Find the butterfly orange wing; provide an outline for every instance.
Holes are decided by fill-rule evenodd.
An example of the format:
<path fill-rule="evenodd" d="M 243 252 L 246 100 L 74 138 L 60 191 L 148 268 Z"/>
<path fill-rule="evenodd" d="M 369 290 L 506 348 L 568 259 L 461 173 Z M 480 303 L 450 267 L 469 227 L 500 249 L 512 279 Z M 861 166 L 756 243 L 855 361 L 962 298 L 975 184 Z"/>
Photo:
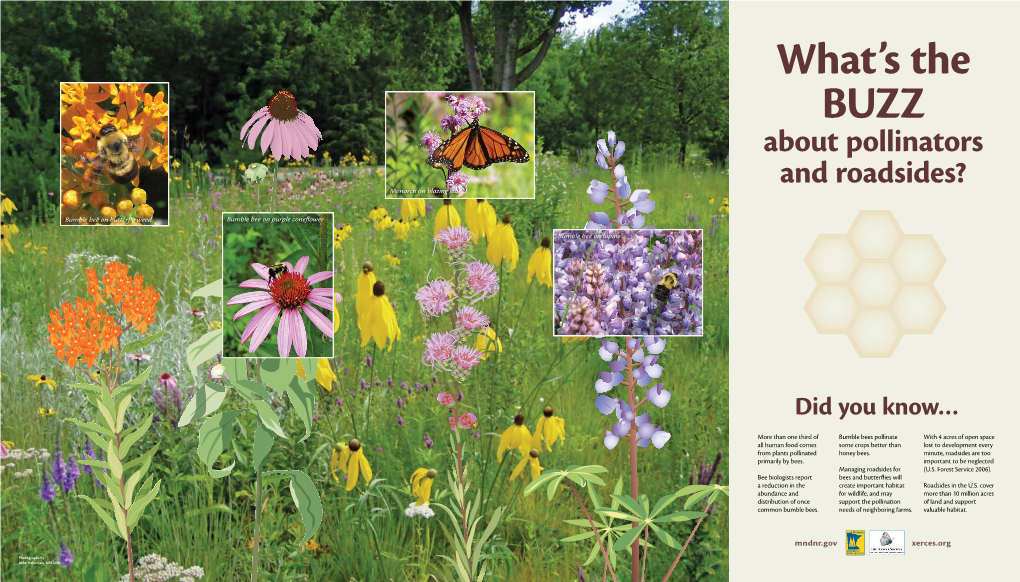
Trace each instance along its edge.
<path fill-rule="evenodd" d="M 479 171 L 494 163 L 507 162 L 524 163 L 530 161 L 530 155 L 520 144 L 511 138 L 493 129 L 479 126 L 476 120 L 469 126 L 441 144 L 429 157 L 427 163 L 436 167 L 440 164 L 448 166 L 451 171 L 458 171 L 463 165 Z"/>

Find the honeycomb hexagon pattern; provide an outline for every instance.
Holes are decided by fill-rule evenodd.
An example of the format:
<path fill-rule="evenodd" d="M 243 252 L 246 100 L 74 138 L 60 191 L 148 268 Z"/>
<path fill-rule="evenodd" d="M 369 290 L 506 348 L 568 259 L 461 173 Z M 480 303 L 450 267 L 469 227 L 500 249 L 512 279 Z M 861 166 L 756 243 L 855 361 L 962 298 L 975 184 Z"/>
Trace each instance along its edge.
<path fill-rule="evenodd" d="M 818 334 L 846 334 L 860 358 L 891 358 L 904 334 L 932 334 L 946 308 L 933 283 L 947 260 L 931 234 L 904 234 L 891 211 L 864 210 L 859 213 L 846 234 L 819 234 L 804 260 L 817 284 L 804 308 Z"/>

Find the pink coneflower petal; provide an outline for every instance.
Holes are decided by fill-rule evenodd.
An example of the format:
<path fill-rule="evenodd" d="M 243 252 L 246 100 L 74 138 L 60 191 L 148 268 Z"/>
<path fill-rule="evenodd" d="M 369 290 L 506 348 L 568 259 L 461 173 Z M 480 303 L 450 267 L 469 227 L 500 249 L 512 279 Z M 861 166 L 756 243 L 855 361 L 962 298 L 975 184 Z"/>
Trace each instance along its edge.
<path fill-rule="evenodd" d="M 331 271 L 322 271 L 312 275 L 307 278 L 309 284 L 315 284 L 333 277 L 334 273 Z"/>
<path fill-rule="evenodd" d="M 259 276 L 268 281 L 269 278 L 268 267 L 265 265 L 257 263 L 253 263 L 252 267 L 256 272 Z"/>
<path fill-rule="evenodd" d="M 253 292 L 242 293 L 232 298 L 226 302 L 226 305 L 235 305 L 271 298 L 271 295 L 265 291 L 255 291 Z"/>
<path fill-rule="evenodd" d="M 333 311 L 333 305 L 332 290 L 327 288 L 323 288 L 321 289 L 313 289 L 308 298 L 307 302 L 330 311 Z M 315 294 L 317 290 L 325 291 L 325 294 Z"/>
<path fill-rule="evenodd" d="M 268 299 L 250 303 L 238 311 L 237 313 L 232 319 L 235 320 L 274 303 L 274 301 L 271 297 Z"/>
<path fill-rule="evenodd" d="M 317 128 L 313 119 L 308 115 L 303 112 L 299 112 L 298 118 L 306 132 L 320 140 L 322 139 L 322 134 Z M 308 146 L 313 148 L 317 146 L 317 142 L 311 143 Z"/>
<path fill-rule="evenodd" d="M 298 260 L 294 267 L 292 271 L 303 275 L 306 268 L 309 262 L 309 256 L 304 256 Z"/>
<path fill-rule="evenodd" d="M 254 288 L 266 290 L 269 288 L 268 281 L 263 279 L 249 279 L 239 284 L 239 287 L 244 288 Z"/>
<path fill-rule="evenodd" d="M 272 304 L 265 307 L 256 314 L 246 329 L 244 335 L 249 335 L 250 338 L 249 353 L 254 353 L 271 331 L 277 317 L 281 310 L 277 305 Z M 244 340 L 244 336 L 242 336 L 242 343 Z M 252 332 L 249 334 L 249 328 Z"/>
<path fill-rule="evenodd" d="M 305 357 L 307 350 L 307 338 L 303 320 L 298 310 L 286 310 L 291 320 L 291 332 L 297 357 Z"/>
<path fill-rule="evenodd" d="M 263 116 L 253 117 L 252 119 L 257 122 L 251 127 L 251 131 L 247 135 L 247 144 L 250 149 L 255 149 L 255 143 L 258 139 L 259 135 L 271 118 L 268 113 Z"/>
<path fill-rule="evenodd" d="M 261 144 L 262 154 L 265 155 L 269 147 L 276 132 L 277 122 L 275 119 L 270 119 L 261 138 Z M 281 158 L 275 158 L 278 160 Z"/>
<path fill-rule="evenodd" d="M 294 343 L 294 332 L 293 321 L 290 315 L 295 311 L 291 309 L 284 309 L 281 314 L 280 321 L 277 332 L 278 349 L 280 357 L 289 357 L 291 347 Z"/>
<path fill-rule="evenodd" d="M 302 309 L 311 322 L 315 324 L 324 334 L 331 338 L 333 337 L 333 322 L 327 318 L 321 313 L 313 307 L 307 304 L 302 305 Z"/>
<path fill-rule="evenodd" d="M 283 263 L 287 268 L 289 273 L 290 272 L 294 272 L 294 268 L 292 264 L 290 262 L 284 261 Z"/>
<path fill-rule="evenodd" d="M 268 105 L 255 112 L 245 124 L 242 128 L 240 135 L 243 142 L 246 137 L 250 136 L 249 129 L 254 129 L 255 122 L 269 118 L 269 112 Z M 260 131 L 256 130 L 251 132 L 257 136 Z"/>

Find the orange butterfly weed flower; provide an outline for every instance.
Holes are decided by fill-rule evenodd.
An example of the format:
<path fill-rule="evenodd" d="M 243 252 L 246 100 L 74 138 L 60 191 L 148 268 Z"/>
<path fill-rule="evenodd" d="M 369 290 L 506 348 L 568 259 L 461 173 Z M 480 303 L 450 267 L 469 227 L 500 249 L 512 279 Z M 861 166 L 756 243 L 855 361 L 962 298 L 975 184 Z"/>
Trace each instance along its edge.
<path fill-rule="evenodd" d="M 150 286 L 145 288 L 143 275 L 128 276 L 128 267 L 118 262 L 111 262 L 106 265 L 106 272 L 102 279 L 104 289 L 100 289 L 99 279 L 94 269 L 86 269 L 87 292 L 93 299 L 78 298 L 73 305 L 69 302 L 64 302 L 59 310 L 51 310 L 50 315 L 51 322 L 47 326 L 50 334 L 49 342 L 56 351 L 55 356 L 73 368 L 81 357 L 87 368 L 92 366 L 101 353 L 107 353 L 118 345 L 119 339 L 124 330 L 118 325 L 114 317 L 102 310 L 107 298 L 112 298 L 127 322 L 136 330 L 144 334 L 148 325 L 155 321 L 155 312 L 161 295 Z"/>
<path fill-rule="evenodd" d="M 108 90 L 113 95 L 113 99 L 112 103 L 115 105 L 126 104 L 127 108 L 127 113 L 130 119 L 134 119 L 138 111 L 139 97 L 144 93 L 143 91 L 147 84 L 110 84 Z"/>

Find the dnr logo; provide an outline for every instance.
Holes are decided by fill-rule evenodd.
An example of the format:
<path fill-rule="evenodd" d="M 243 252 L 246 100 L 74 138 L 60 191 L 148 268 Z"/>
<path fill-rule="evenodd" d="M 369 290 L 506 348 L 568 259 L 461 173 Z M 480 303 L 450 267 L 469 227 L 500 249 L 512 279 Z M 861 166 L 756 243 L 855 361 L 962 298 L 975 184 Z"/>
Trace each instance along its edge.
<path fill-rule="evenodd" d="M 865 541 L 863 540 L 865 532 L 864 530 L 846 530 L 846 555 L 851 556 L 862 556 L 866 555 L 866 550 Z"/>

